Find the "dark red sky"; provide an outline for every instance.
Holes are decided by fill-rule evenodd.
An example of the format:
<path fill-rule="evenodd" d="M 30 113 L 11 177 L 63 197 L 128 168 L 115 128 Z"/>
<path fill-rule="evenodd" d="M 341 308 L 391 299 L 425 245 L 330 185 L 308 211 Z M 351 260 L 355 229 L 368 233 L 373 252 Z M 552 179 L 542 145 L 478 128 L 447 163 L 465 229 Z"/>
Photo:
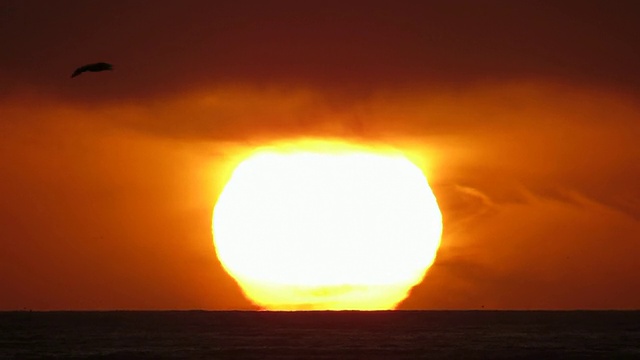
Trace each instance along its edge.
<path fill-rule="evenodd" d="M 211 244 L 210 221 L 212 208 L 231 163 L 248 149 L 269 140 L 307 136 L 329 136 L 390 143 L 420 156 L 443 212 L 445 231 L 436 264 L 402 307 L 411 308 L 640 308 L 637 253 L 640 249 L 640 126 L 639 5 L 634 1 L 548 1 L 274 2 L 240 1 L 219 4 L 209 1 L 0 1 L 0 9 L 0 287 L 0 309 L 173 308 L 229 309 L 251 307 L 218 264 Z M 113 62 L 116 71 L 69 78 L 76 66 L 93 61 Z"/>
<path fill-rule="evenodd" d="M 117 99 L 179 93 L 190 89 L 230 83 L 281 84 L 327 88 L 334 90 L 353 87 L 366 93 L 373 88 L 396 86 L 463 86 L 475 82 L 512 80 L 527 77 L 560 79 L 587 85 L 619 87 L 637 91 L 639 83 L 636 6 L 635 1 L 523 1 L 353 2 L 241 1 L 217 5 L 208 1 L 165 2 L 135 1 L 111 1 L 98 4 L 78 1 L 4 1 L 2 10 L 2 55 L 3 93 L 28 85 L 41 86 L 61 97 L 75 99 L 89 89 L 90 84 L 71 84 L 62 82 L 59 73 L 68 72 L 69 64 L 103 60 L 115 63 L 120 76 L 100 86 L 100 100 L 105 94 Z"/>

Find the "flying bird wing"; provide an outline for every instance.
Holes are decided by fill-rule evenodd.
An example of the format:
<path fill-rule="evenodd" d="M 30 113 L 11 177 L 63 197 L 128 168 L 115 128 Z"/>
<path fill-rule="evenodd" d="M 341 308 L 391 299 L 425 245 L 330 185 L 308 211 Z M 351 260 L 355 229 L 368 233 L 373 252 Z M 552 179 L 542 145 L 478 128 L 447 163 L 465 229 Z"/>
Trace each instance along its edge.
<path fill-rule="evenodd" d="M 104 62 L 99 62 L 97 63 L 88 64 L 77 68 L 72 74 L 71 76 L 72 78 L 77 76 L 87 71 L 94 72 L 96 72 L 108 70 L 113 70 L 113 66 L 111 64 Z"/>
<path fill-rule="evenodd" d="M 75 77 L 79 75 L 85 71 L 86 71 L 85 66 L 83 66 L 78 68 L 72 73 L 71 78 Z"/>

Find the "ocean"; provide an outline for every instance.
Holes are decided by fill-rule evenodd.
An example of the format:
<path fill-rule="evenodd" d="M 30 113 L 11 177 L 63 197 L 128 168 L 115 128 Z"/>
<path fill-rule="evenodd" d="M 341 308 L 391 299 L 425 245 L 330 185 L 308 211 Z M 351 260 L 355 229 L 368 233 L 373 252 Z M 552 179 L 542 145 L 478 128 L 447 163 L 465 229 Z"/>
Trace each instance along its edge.
<path fill-rule="evenodd" d="M 0 359 L 640 359 L 640 311 L 453 311 L 305 312 L 199 311 L 118 311 L 94 312 L 24 312 L 0 312 Z"/>

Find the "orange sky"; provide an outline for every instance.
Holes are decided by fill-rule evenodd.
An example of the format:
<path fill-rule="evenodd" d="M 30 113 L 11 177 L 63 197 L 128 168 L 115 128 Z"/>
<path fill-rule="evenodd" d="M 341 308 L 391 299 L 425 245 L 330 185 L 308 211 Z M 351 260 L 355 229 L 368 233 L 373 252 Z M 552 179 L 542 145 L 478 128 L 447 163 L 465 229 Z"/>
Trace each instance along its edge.
<path fill-rule="evenodd" d="M 444 233 L 437 259 L 425 278 L 400 309 L 509 309 L 640 308 L 640 262 L 636 261 L 640 245 L 640 79 L 637 7 L 634 1 L 534 1 L 350 2 L 324 2 L 312 5 L 290 1 L 265 4 L 249 1 L 220 5 L 207 1 L 115 1 L 104 3 L 73 1 L 31 1 L 0 2 L 0 257 L 0 309 L 253 309 L 218 263 L 211 242 L 210 224 L 213 205 L 232 165 L 249 150 L 268 141 L 306 136 L 331 137 L 389 144 L 410 152 L 425 170 L 443 212 Z M 76 66 L 92 61 L 112 61 L 116 71 L 69 78 Z"/>

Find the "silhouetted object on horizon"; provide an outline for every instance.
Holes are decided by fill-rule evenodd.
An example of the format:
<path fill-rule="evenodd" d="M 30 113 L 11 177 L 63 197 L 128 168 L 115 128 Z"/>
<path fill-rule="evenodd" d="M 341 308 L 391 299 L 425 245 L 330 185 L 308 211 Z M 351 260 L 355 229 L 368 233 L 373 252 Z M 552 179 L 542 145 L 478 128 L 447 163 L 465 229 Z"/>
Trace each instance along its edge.
<path fill-rule="evenodd" d="M 76 69 L 71 76 L 71 78 L 75 77 L 83 73 L 88 71 L 93 72 L 98 72 L 108 70 L 113 70 L 113 66 L 111 64 L 103 62 L 99 62 L 97 63 L 87 64 Z"/>

